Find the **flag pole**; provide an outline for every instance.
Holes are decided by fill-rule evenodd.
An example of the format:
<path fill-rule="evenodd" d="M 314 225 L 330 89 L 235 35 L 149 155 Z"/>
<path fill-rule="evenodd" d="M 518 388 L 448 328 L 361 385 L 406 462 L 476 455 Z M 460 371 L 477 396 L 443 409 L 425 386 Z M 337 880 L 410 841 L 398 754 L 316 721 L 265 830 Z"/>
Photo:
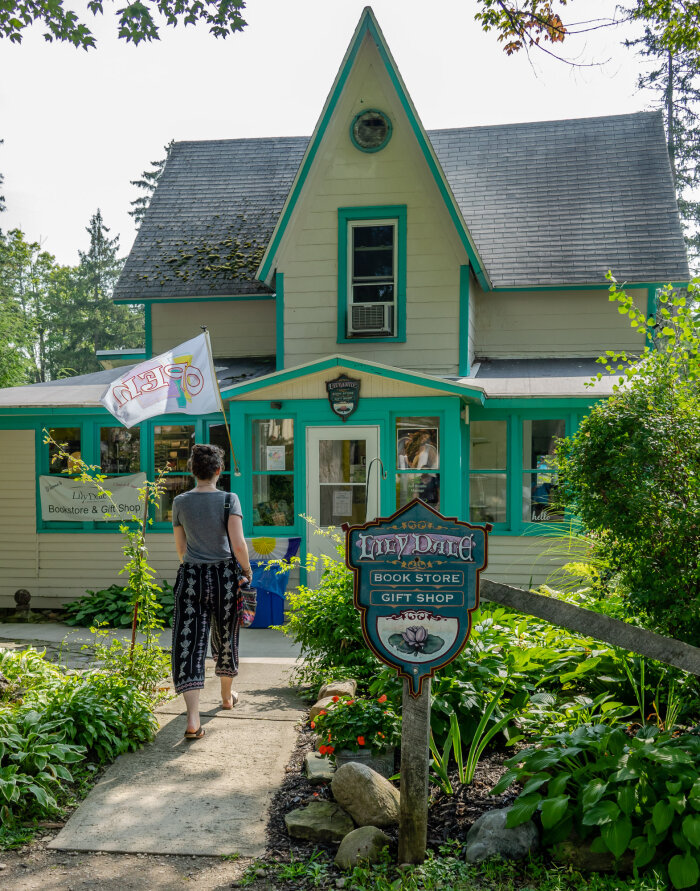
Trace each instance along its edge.
<path fill-rule="evenodd" d="M 230 447 L 231 460 L 234 476 L 241 477 L 241 472 L 235 454 L 230 431 L 215 369 L 208 326 L 200 326 L 206 337 L 207 350 L 211 369 L 212 377 L 215 383 L 217 390 L 220 407 Z"/>

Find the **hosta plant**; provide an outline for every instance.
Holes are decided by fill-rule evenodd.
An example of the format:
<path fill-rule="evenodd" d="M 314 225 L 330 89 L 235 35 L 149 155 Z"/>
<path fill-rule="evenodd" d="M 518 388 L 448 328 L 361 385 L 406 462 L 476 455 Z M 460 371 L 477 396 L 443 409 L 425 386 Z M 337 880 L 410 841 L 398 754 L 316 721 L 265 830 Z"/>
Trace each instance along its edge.
<path fill-rule="evenodd" d="M 400 739 L 400 721 L 388 702 L 385 694 L 375 699 L 345 696 L 333 698 L 333 705 L 327 710 L 322 710 L 316 718 L 311 721 L 311 727 L 318 733 L 321 743 L 319 750 L 320 754 L 330 756 L 337 750 L 378 750 L 397 745 Z"/>
<path fill-rule="evenodd" d="M 544 834 L 543 843 L 551 845 L 566 838 L 573 832 L 589 842 L 595 852 L 610 852 L 616 859 L 631 851 L 635 868 L 664 866 L 674 889 L 693 888 L 700 879 L 700 736 L 688 733 L 676 736 L 649 726 L 642 727 L 633 738 L 622 730 L 601 724 L 581 725 L 571 733 L 562 733 L 543 740 L 539 746 L 526 748 L 506 762 L 509 770 L 491 792 L 498 795 L 514 782 L 522 783 L 523 787 L 509 814 L 507 824 L 512 827 L 525 822 L 539 812 Z"/>

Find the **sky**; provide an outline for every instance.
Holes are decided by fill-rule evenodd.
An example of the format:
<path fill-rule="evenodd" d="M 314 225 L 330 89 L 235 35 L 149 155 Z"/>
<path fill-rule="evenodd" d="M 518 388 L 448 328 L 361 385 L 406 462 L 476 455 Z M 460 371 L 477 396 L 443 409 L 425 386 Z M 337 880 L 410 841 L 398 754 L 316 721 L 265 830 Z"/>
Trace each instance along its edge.
<path fill-rule="evenodd" d="M 18 46 L 0 42 L 0 159 L 7 210 L 0 217 L 2 229 L 18 227 L 63 263 L 72 265 L 89 245 L 85 228 L 98 206 L 112 235 L 119 234 L 122 255 L 126 255 L 136 235 L 129 205 L 139 192 L 129 183 L 163 155 L 168 141 L 269 136 L 311 135 L 365 4 L 364 0 L 248 0 L 247 29 L 224 40 L 210 36 L 205 26 L 162 28 L 160 41 L 133 47 L 116 38 L 115 4 L 105 3 L 106 15 L 86 18 L 97 39 L 97 48 L 87 52 L 65 44 L 47 44 L 35 26 Z M 635 91 L 640 62 L 633 52 L 620 47 L 621 29 L 599 31 L 578 39 L 569 52 L 579 63 L 602 62 L 594 67 L 570 67 L 534 50 L 529 61 L 523 53 L 508 58 L 493 33 L 485 35 L 473 18 L 476 0 L 374 0 L 372 7 L 426 129 L 617 114 L 649 108 L 649 96 Z M 614 0 L 579 0 L 587 17 L 611 11 Z"/>

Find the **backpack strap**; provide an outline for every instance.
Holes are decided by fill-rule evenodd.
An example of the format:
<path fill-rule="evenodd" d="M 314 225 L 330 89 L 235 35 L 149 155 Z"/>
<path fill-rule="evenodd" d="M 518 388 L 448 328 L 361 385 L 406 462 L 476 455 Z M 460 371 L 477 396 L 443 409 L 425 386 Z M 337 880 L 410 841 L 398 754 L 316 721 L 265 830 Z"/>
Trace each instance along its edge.
<path fill-rule="evenodd" d="M 232 498 L 230 493 L 226 493 L 224 508 L 224 525 L 226 536 L 229 546 L 231 555 L 231 559 L 236 560 L 231 543 L 228 530 L 228 523 L 231 512 L 232 504 Z"/>

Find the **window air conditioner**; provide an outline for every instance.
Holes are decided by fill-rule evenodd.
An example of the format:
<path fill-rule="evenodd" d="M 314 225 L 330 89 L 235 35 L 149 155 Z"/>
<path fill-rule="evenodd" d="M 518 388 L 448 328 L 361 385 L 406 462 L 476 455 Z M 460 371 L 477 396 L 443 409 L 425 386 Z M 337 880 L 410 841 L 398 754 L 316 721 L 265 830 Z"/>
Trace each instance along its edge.
<path fill-rule="evenodd" d="M 394 307 L 392 303 L 358 304 L 350 305 L 349 334 L 393 334 L 393 313 Z"/>

